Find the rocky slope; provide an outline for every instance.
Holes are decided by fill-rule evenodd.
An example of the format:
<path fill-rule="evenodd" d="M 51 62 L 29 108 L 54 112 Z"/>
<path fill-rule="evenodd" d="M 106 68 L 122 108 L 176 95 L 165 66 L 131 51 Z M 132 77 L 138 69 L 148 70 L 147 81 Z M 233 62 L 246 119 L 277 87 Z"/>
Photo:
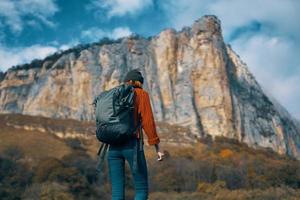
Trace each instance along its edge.
<path fill-rule="evenodd" d="M 94 97 L 102 91 L 110 88 L 120 83 L 127 71 L 139 67 L 145 77 L 144 87 L 150 94 L 156 120 L 188 127 L 190 132 L 200 137 L 207 135 L 235 138 L 254 147 L 258 146 L 269 147 L 282 154 L 286 153 L 300 159 L 300 134 L 299 127 L 289 114 L 274 101 L 267 97 L 253 76 L 239 57 L 223 40 L 220 22 L 215 16 L 205 16 L 194 22 L 193 27 L 187 27 L 178 32 L 172 29 L 166 29 L 156 36 L 147 39 L 137 36 L 128 37 L 114 41 L 106 41 L 78 47 L 49 57 L 42 61 L 36 61 L 30 64 L 13 68 L 0 75 L 0 113 L 19 113 L 57 118 L 70 118 L 82 120 L 92 120 L 94 116 L 91 104 Z"/>

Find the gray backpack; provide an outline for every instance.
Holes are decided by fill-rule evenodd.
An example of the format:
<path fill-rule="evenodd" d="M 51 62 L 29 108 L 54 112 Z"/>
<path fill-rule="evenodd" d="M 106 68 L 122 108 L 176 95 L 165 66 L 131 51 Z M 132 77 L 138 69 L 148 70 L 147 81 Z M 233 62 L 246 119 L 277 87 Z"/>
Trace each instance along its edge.
<path fill-rule="evenodd" d="M 135 146 L 136 150 L 134 156 L 134 169 L 138 168 L 137 167 L 137 158 L 136 153 L 138 149 L 142 149 L 143 143 L 140 116 L 139 117 L 138 125 L 134 128 L 134 86 L 126 84 L 122 84 L 109 90 L 101 93 L 95 98 L 93 103 L 95 108 L 96 128 L 96 137 L 102 144 L 99 149 L 98 152 L 99 159 L 97 169 L 99 173 L 101 170 L 108 146 L 111 144 L 121 144 L 135 137 L 134 134 L 138 128 L 140 132 L 139 145 Z"/>
<path fill-rule="evenodd" d="M 93 103 L 95 107 L 96 129 L 96 136 L 98 140 L 104 143 L 111 144 L 120 144 L 124 143 L 130 139 L 134 137 L 134 133 L 137 127 L 134 127 L 134 86 L 127 84 L 122 84 L 102 93 L 96 97 Z"/>

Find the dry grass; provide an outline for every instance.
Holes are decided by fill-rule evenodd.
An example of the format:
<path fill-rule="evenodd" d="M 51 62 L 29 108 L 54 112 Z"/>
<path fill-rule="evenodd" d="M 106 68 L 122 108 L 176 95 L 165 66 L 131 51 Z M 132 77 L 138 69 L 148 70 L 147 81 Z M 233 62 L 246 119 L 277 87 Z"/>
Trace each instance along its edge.
<path fill-rule="evenodd" d="M 0 153 L 4 151 L 9 148 L 15 147 L 20 149 L 26 157 L 34 160 L 49 157 L 61 158 L 65 155 L 70 153 L 71 149 L 67 146 L 63 140 L 51 134 L 41 132 L 37 131 L 31 131 L 20 129 L 16 129 L 12 127 L 5 125 L 1 119 L 0 127 L 1 131 L 0 132 Z"/>

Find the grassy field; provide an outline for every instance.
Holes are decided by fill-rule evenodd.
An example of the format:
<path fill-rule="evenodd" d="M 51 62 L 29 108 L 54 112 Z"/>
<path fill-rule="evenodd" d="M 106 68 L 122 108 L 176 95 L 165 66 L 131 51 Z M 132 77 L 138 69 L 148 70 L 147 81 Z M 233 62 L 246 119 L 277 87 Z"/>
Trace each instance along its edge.
<path fill-rule="evenodd" d="M 300 162 L 289 157 L 280 155 L 268 149 L 253 149 L 242 143 L 229 139 L 217 137 L 214 141 L 210 138 L 194 139 L 185 128 L 164 123 L 157 123 L 161 140 L 161 147 L 167 158 L 162 162 L 156 161 L 156 155 L 153 147 L 148 146 L 146 140 L 145 151 L 149 173 L 150 200 L 213 199 L 228 200 L 241 199 L 255 199 L 260 200 L 289 199 L 293 200 L 300 199 Z M 96 154 L 100 144 L 94 134 L 94 124 L 90 122 L 81 122 L 74 120 L 68 120 L 50 119 L 42 117 L 34 117 L 15 114 L 0 114 L 0 199 L 87 199 L 110 199 L 111 192 L 107 164 L 104 165 L 103 173 L 97 174 L 95 169 L 97 160 Z M 126 199 L 134 199 L 134 185 L 127 163 L 126 166 Z"/>
<path fill-rule="evenodd" d="M 0 131 L 0 152 L 11 149 L 16 148 L 20 149 L 25 156 L 26 159 L 33 159 L 35 160 L 47 157 L 61 158 L 65 155 L 69 154 L 71 152 L 71 148 L 67 146 L 65 142 L 59 138 L 54 135 L 50 134 L 46 132 L 35 131 L 31 131 L 22 129 L 18 129 L 8 126 L 3 126 L 2 122 L 1 120 Z"/>

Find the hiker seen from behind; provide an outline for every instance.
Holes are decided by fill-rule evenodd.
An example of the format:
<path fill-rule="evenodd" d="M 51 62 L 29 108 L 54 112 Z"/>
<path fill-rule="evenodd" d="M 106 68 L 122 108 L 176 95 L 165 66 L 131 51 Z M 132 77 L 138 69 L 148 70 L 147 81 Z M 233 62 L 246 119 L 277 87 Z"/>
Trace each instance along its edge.
<path fill-rule="evenodd" d="M 160 139 L 158 135 L 148 92 L 143 89 L 143 85 L 144 79 L 141 73 L 138 69 L 133 69 L 126 74 L 122 84 L 104 92 L 97 96 L 94 101 L 97 127 L 96 133 L 97 139 L 103 143 L 98 152 L 100 159 L 104 160 L 107 150 L 107 157 L 112 193 L 112 200 L 125 200 L 125 161 L 128 162 L 133 177 L 135 190 L 135 200 L 148 200 L 148 174 L 147 163 L 145 158 L 144 149 L 143 131 L 146 133 L 148 145 L 154 146 L 157 157 L 157 161 L 163 161 L 164 155 L 160 150 Z"/>

